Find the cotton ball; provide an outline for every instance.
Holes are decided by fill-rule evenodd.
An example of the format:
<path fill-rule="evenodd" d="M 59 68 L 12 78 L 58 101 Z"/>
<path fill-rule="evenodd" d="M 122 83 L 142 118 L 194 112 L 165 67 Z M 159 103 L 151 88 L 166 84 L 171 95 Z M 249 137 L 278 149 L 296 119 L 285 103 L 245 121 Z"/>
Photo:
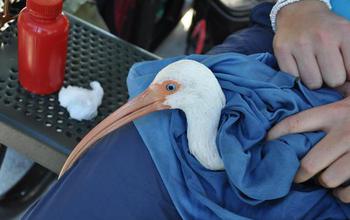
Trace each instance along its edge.
<path fill-rule="evenodd" d="M 82 120 L 90 120 L 96 116 L 98 108 L 101 104 L 104 93 L 103 89 L 98 81 L 94 81 L 90 83 L 91 90 L 79 87 L 71 86 L 66 87 L 68 88 L 62 88 L 59 93 L 59 101 L 61 106 L 66 108 L 69 113 L 71 118 L 81 121 Z"/>

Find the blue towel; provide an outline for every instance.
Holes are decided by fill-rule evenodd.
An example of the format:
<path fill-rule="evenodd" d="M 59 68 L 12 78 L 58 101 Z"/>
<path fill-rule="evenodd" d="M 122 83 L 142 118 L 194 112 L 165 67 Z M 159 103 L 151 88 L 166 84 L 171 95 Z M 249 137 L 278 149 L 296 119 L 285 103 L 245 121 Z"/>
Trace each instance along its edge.
<path fill-rule="evenodd" d="M 266 132 L 275 124 L 288 116 L 309 108 L 333 102 L 342 98 L 337 92 L 325 88 L 314 91 L 310 91 L 291 75 L 275 70 L 276 60 L 268 53 L 248 56 L 234 53 L 227 53 L 218 55 L 193 55 L 162 60 L 145 62 L 134 65 L 129 74 L 127 83 L 131 97 L 136 95 L 145 90 L 160 69 L 173 62 L 183 58 L 196 60 L 204 64 L 214 72 L 225 94 L 227 102 L 223 110 L 216 142 L 225 165 L 226 171 L 210 171 L 201 166 L 197 160 L 189 153 L 186 132 L 186 120 L 184 114 L 179 110 L 173 110 L 157 112 L 137 120 L 135 124 L 149 151 L 176 208 L 184 219 L 328 219 L 343 219 L 350 218 L 350 205 L 345 205 L 332 196 L 331 192 L 310 182 L 305 184 L 293 184 L 293 178 L 299 166 L 299 160 L 324 136 L 324 132 L 316 132 L 287 135 L 277 140 L 265 141 Z"/>
<path fill-rule="evenodd" d="M 332 10 L 337 14 L 344 17 L 345 18 L 349 20 L 350 20 L 350 0 L 331 0 Z"/>

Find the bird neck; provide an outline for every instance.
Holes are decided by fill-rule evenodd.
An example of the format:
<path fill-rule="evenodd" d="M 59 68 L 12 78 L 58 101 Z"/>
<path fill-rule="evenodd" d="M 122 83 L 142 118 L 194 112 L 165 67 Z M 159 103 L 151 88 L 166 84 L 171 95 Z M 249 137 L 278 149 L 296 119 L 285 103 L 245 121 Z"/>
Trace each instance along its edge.
<path fill-rule="evenodd" d="M 214 170 L 218 170 L 223 169 L 223 164 L 218 151 L 216 143 L 216 139 L 217 131 L 221 114 L 221 106 L 216 105 L 215 107 L 211 107 L 206 104 L 208 103 L 203 103 L 203 105 L 196 106 L 196 108 L 192 108 L 188 109 L 185 112 L 187 120 L 187 135 L 189 147 L 190 151 L 202 165 L 208 169 Z"/>

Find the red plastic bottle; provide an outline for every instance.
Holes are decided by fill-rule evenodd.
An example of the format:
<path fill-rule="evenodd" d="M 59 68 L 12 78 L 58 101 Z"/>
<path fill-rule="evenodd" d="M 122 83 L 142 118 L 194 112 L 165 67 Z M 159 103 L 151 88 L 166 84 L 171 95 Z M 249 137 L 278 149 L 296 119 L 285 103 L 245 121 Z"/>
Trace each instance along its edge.
<path fill-rule="evenodd" d="M 20 13 L 18 20 L 18 56 L 19 78 L 20 83 L 24 88 L 33 93 L 43 95 L 51 94 L 59 90 L 63 86 L 66 59 L 67 53 L 67 48 L 69 25 L 69 21 L 62 13 L 63 0 L 27 0 L 27 5 Z"/>

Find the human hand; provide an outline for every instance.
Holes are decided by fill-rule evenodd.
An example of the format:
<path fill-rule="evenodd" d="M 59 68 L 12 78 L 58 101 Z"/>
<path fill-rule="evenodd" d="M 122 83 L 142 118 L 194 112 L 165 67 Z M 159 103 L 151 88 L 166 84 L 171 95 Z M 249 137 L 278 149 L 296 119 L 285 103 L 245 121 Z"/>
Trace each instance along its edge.
<path fill-rule="evenodd" d="M 313 147 L 301 161 L 300 167 L 295 177 L 295 182 L 298 183 L 304 182 L 315 176 L 317 177 L 321 185 L 327 188 L 333 189 L 334 195 L 342 201 L 346 203 L 350 203 L 350 186 L 341 186 L 350 179 L 350 97 L 337 102 L 330 104 L 310 109 L 289 117 L 283 120 L 272 128 L 268 134 L 268 140 L 275 139 L 281 136 L 292 133 L 298 133 L 322 130 L 328 134 Z"/>
<path fill-rule="evenodd" d="M 275 54 L 280 68 L 284 71 L 300 77 L 304 84 L 311 89 L 316 89 L 321 87 L 323 83 L 331 87 L 336 87 L 342 85 L 347 79 L 350 80 L 350 22 L 338 16 L 329 10 L 325 4 L 318 0 L 308 0 L 291 4 L 284 7 L 278 12 L 277 19 L 276 33 L 273 44 Z"/>
<path fill-rule="evenodd" d="M 336 90 L 340 93 L 345 97 L 346 97 L 350 96 L 350 82 L 348 81 L 346 82 L 341 86 L 337 87 Z"/>

